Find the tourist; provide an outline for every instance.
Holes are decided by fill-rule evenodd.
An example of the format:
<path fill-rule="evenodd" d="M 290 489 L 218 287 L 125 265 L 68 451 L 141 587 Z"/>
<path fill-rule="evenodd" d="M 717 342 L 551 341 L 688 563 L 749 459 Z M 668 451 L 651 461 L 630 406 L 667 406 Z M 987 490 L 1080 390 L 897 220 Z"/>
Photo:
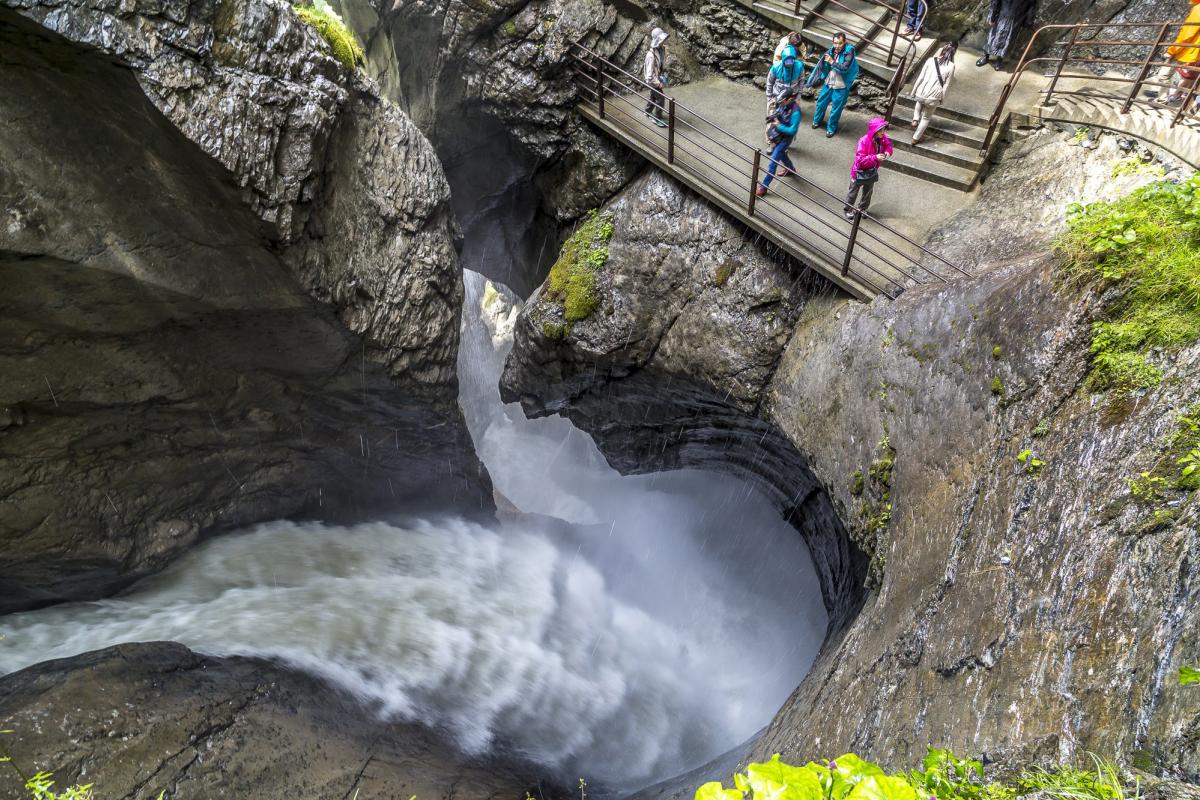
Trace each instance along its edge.
<path fill-rule="evenodd" d="M 782 61 L 784 50 L 790 46 L 798 54 L 801 50 L 802 37 L 800 33 L 796 31 L 791 31 L 784 36 L 779 42 L 775 50 L 773 60 L 773 65 L 777 65 Z"/>
<path fill-rule="evenodd" d="M 893 150 L 892 144 L 885 133 L 888 123 L 883 117 L 875 117 L 869 122 L 867 134 L 860 139 L 851 168 L 851 179 L 844 209 L 846 219 L 853 220 L 856 214 L 855 207 L 861 212 L 866 212 L 870 206 L 874 185 L 878 178 L 878 172 L 881 161 L 891 157 Z M 858 201 L 861 190 L 861 202 Z"/>
<path fill-rule="evenodd" d="M 847 43 L 845 33 L 839 32 L 834 35 L 833 44 L 826 52 L 813 70 L 809 80 L 810 85 L 823 84 L 816 102 L 812 126 L 815 130 L 826 125 L 826 139 L 835 136 L 851 88 L 858 75 L 859 67 L 854 47 Z M 824 121 L 828 110 L 828 122 Z"/>
<path fill-rule="evenodd" d="M 926 61 L 914 84 L 912 93 L 915 101 L 912 127 L 916 129 L 912 138 L 912 145 L 921 142 L 935 111 L 945 98 L 945 94 L 955 73 L 954 59 L 958 46 L 956 42 L 949 42 L 943 46 L 936 56 Z"/>
<path fill-rule="evenodd" d="M 666 112 L 666 99 L 664 90 L 667 83 L 666 54 L 665 43 L 669 37 L 668 33 L 657 27 L 652 30 L 650 47 L 645 58 L 644 81 L 650 88 L 649 99 L 645 108 L 645 113 L 658 127 L 667 127 L 667 123 L 664 119 Z"/>
<path fill-rule="evenodd" d="M 798 57 L 795 49 L 790 46 L 784 49 L 782 60 L 769 70 L 766 82 L 766 94 L 769 114 L 778 106 L 780 98 L 785 91 L 798 92 L 804 77 L 804 67 Z"/>
<path fill-rule="evenodd" d="M 765 196 L 779 166 L 782 165 L 784 169 L 780 177 L 787 177 L 795 173 L 795 168 L 787 152 L 799 128 L 802 116 L 796 101 L 796 93 L 794 89 L 786 89 L 780 97 L 778 107 L 769 119 L 772 123 L 768 133 L 768 139 L 773 143 L 766 175 L 756 189 L 757 197 Z"/>
<path fill-rule="evenodd" d="M 1166 51 L 1169 62 L 1159 69 L 1153 81 L 1159 85 L 1145 90 L 1145 94 L 1152 96 L 1160 96 L 1162 85 L 1169 85 L 1177 70 L 1185 85 L 1184 92 L 1190 87 L 1189 77 L 1196 72 L 1200 59 L 1200 0 L 1190 0 L 1191 10 L 1186 20 L 1181 26 L 1174 43 Z M 1165 102 L 1171 102 L 1178 99 L 1179 93 L 1172 88 Z"/>
<path fill-rule="evenodd" d="M 906 27 L 901 35 L 911 37 L 913 41 L 920 41 L 923 27 L 928 11 L 928 5 L 921 0 L 907 0 L 905 7 L 905 14 L 904 19 Z"/>
<path fill-rule="evenodd" d="M 1003 60 L 1007 56 L 1019 29 L 1029 27 L 1033 24 L 1036 11 L 1036 0 L 991 0 L 989 10 L 988 23 L 990 27 L 983 54 L 976 62 L 976 66 L 982 67 L 990 62 L 995 70 L 1002 70 Z"/>

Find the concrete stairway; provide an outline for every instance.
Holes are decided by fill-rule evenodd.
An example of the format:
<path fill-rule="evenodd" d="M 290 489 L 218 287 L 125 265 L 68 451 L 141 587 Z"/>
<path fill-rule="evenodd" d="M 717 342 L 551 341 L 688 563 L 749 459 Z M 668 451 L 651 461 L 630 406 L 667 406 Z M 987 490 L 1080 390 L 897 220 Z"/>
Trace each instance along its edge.
<path fill-rule="evenodd" d="M 805 42 L 814 50 L 824 51 L 831 45 L 833 33 L 840 30 L 846 32 L 850 41 L 859 45 L 859 61 L 864 71 L 885 82 L 892 80 L 899 57 L 908 49 L 908 39 L 897 39 L 893 64 L 887 65 L 888 54 L 895 23 L 894 14 L 887 8 L 869 0 L 804 0 L 798 17 L 795 12 L 795 4 L 786 0 L 736 0 L 737 3 L 769 19 L 785 29 L 799 29 Z M 916 65 L 920 64 L 936 44 L 936 37 L 924 37 L 915 47 L 917 54 Z"/>
<path fill-rule="evenodd" d="M 1031 116 L 1037 120 L 1064 122 L 1076 125 L 1106 129 L 1127 134 L 1162 147 L 1194 168 L 1200 168 L 1200 127 L 1195 120 L 1185 116 L 1172 128 L 1171 123 L 1177 109 L 1173 106 L 1163 107 L 1140 101 L 1135 103 L 1128 113 L 1120 113 L 1124 101 L 1098 88 L 1093 96 L 1081 95 L 1054 95 L 1050 105 L 1036 105 L 1031 110 Z M 1072 86 L 1074 82 L 1070 77 L 1059 82 L 1063 88 Z M 1086 86 L 1076 87 L 1087 92 Z M 1077 79 L 1081 82 L 1088 80 L 1084 77 Z"/>
<path fill-rule="evenodd" d="M 890 120 L 889 134 L 896 150 L 895 157 L 888 165 L 892 169 L 964 192 L 971 191 L 986 171 L 988 160 L 981 153 L 988 125 L 988 120 L 965 111 L 944 107 L 938 109 L 921 143 L 915 145 L 911 142 L 914 131 L 910 124 L 913 114 L 914 102 L 910 96 L 902 95 Z"/>

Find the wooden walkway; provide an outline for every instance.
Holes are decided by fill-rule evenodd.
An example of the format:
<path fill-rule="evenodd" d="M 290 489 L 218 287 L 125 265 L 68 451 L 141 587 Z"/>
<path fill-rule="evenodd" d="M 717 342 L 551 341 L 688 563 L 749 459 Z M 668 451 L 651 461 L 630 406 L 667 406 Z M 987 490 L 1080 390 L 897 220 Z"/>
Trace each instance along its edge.
<path fill-rule="evenodd" d="M 880 294 L 893 298 L 909 286 L 946 281 L 967 274 L 962 268 L 925 248 L 913 238 L 869 214 L 857 213 L 854 220 L 847 220 L 843 212 L 844 172 L 849 162 L 839 153 L 835 170 L 839 181 L 832 191 L 798 175 L 775 180 L 767 197 L 756 198 L 752 190 L 770 163 L 766 153 L 675 100 L 670 100 L 672 125 L 660 129 L 645 114 L 646 92 L 636 93 L 630 87 L 641 88 L 637 79 L 577 44 L 580 97 L 585 98 L 577 110 L 588 121 L 744 224 L 857 298 L 868 301 Z M 745 109 L 747 115 L 761 120 L 764 108 Z M 595 89 L 603 72 L 603 103 Z"/>

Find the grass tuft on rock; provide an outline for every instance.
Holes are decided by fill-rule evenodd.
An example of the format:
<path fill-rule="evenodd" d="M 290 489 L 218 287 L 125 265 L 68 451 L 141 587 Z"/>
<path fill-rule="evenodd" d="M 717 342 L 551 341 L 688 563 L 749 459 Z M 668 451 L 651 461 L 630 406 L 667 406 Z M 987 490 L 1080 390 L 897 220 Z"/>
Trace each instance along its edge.
<path fill-rule="evenodd" d="M 1092 365 L 1088 384 L 1094 391 L 1150 389 L 1162 382 L 1163 372 L 1147 358 L 1155 351 L 1174 351 L 1200 340 L 1200 173 L 1182 182 L 1159 181 L 1146 186 L 1117 201 L 1069 206 L 1067 230 L 1057 243 L 1070 273 L 1088 279 L 1097 278 L 1118 291 L 1092 329 Z"/>
<path fill-rule="evenodd" d="M 362 47 L 355 35 L 341 18 L 325 0 L 314 0 L 314 6 L 298 5 L 293 6 L 296 15 L 304 22 L 316 29 L 329 45 L 333 54 L 343 65 L 352 70 L 360 63 L 365 63 L 365 55 Z"/>
<path fill-rule="evenodd" d="M 569 324 L 585 319 L 591 315 L 599 305 L 598 286 L 598 274 L 608 260 L 608 244 L 613 234 L 612 215 L 607 213 L 602 214 L 594 210 L 566 241 L 558 259 L 551 268 L 548 279 L 546 297 L 562 304 L 564 320 Z"/>

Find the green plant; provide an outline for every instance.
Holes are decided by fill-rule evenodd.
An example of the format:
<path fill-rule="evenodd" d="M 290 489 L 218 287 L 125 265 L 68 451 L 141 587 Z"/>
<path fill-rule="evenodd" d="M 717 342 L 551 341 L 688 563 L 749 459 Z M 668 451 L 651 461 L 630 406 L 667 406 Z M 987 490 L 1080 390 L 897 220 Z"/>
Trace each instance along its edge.
<path fill-rule="evenodd" d="M 1032 436 L 1039 438 L 1043 437 L 1050 431 L 1050 424 L 1048 419 L 1042 418 L 1031 431 Z"/>
<path fill-rule="evenodd" d="M 885 434 L 877 445 L 882 454 L 872 462 L 868 469 L 868 474 L 875 483 L 885 486 L 889 485 L 896 458 L 896 449 L 891 446 L 889 434 Z"/>
<path fill-rule="evenodd" d="M 611 214 L 592 211 L 565 243 L 558 259 L 551 268 L 547 284 L 547 298 L 563 303 L 563 318 L 569 323 L 579 321 L 591 315 L 600 304 L 597 290 L 598 274 L 607 262 L 609 254 L 607 245 L 614 232 Z"/>
<path fill-rule="evenodd" d="M 341 18 L 325 0 L 313 0 L 313 6 L 296 5 L 292 8 L 301 20 L 314 28 L 326 41 L 335 57 L 346 67 L 352 70 L 358 65 L 365 62 L 365 55 L 363 49 L 356 36 Z"/>
<path fill-rule="evenodd" d="M 1018 454 L 1017 461 L 1023 465 L 1026 473 L 1034 475 L 1039 473 L 1045 462 L 1035 457 L 1030 449 L 1025 449 Z"/>
<path fill-rule="evenodd" d="M 1088 140 L 1090 132 L 1088 126 L 1081 126 L 1075 129 L 1073 136 L 1073 140 L 1076 145 L 1081 145 Z"/>
<path fill-rule="evenodd" d="M 919 771 L 911 771 L 908 776 L 908 781 L 924 795 L 937 797 L 941 800 L 981 800 L 985 787 L 983 783 L 983 764 L 979 760 L 956 757 L 951 751 L 930 746 Z"/>
<path fill-rule="evenodd" d="M 55 783 L 51 772 L 40 771 L 29 777 L 16 765 L 6 747 L 0 744 L 0 764 L 7 764 L 23 783 L 25 790 L 29 792 L 29 800 L 94 800 L 91 783 L 69 787 L 60 792 L 55 792 L 53 788 Z M 156 800 L 165 800 L 165 790 L 159 793 Z M 12 734 L 13 730 L 0 730 L 0 735 Z"/>
<path fill-rule="evenodd" d="M 1067 272 L 1082 279 L 1098 279 L 1105 287 L 1116 289 L 1092 329 L 1090 387 L 1095 391 L 1150 389 L 1162 382 L 1162 369 L 1148 360 L 1153 351 L 1171 353 L 1200 339 L 1200 174 L 1181 182 L 1156 181 L 1117 201 L 1068 206 L 1068 227 L 1057 243 Z"/>
<path fill-rule="evenodd" d="M 998 397 L 1003 398 L 1004 394 L 1004 387 L 1003 383 L 999 377 L 993 377 L 991 384 L 991 393 Z"/>
<path fill-rule="evenodd" d="M 992 350 L 992 356 L 993 360 L 999 360 L 1002 356 L 1003 352 L 1003 348 L 999 345 L 995 345 Z"/>
<path fill-rule="evenodd" d="M 860 469 L 854 472 L 851 477 L 851 486 L 850 491 L 853 496 L 860 496 L 865 488 L 865 477 L 863 471 Z"/>
<path fill-rule="evenodd" d="M 1163 168 L 1136 155 L 1131 155 L 1124 158 L 1115 160 L 1111 166 L 1111 177 L 1115 179 L 1129 175 L 1138 175 L 1147 174 L 1162 178 L 1164 174 Z"/>
<path fill-rule="evenodd" d="M 1050 770 L 1035 767 L 1024 771 L 1018 781 L 1018 794 L 1028 794 L 1036 792 L 1052 800 L 1140 800 L 1140 785 L 1135 782 L 1132 793 L 1126 791 L 1118 769 L 1112 762 L 1090 754 L 1095 766 L 1095 771 L 1080 770 L 1066 765 Z"/>
<path fill-rule="evenodd" d="M 1167 479 L 1154 475 L 1150 472 L 1141 472 L 1138 477 L 1127 481 L 1131 494 L 1136 501 L 1144 505 L 1154 505 L 1164 499 L 1164 490 L 1167 486 Z"/>
<path fill-rule="evenodd" d="M 1187 685 L 1200 683 L 1200 669 L 1187 666 L 1180 667 L 1179 675 L 1180 685 Z"/>

